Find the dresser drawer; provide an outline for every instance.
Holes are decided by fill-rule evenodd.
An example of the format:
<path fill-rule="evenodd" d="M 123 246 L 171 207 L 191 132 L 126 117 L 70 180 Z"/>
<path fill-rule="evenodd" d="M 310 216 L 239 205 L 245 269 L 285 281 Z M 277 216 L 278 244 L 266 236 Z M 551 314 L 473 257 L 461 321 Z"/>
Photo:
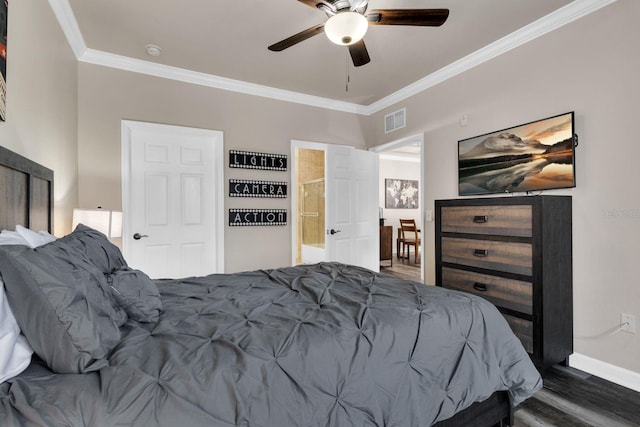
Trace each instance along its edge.
<path fill-rule="evenodd" d="M 444 267 L 442 270 L 442 286 L 467 292 L 472 293 L 487 299 L 495 305 L 531 315 L 533 313 L 532 300 L 532 284 L 529 282 L 508 279 L 495 276 Z"/>
<path fill-rule="evenodd" d="M 532 207 L 528 205 L 509 205 L 507 206 L 442 206 L 441 211 L 441 232 L 447 232 L 477 234 L 485 234 L 507 236 L 532 237 Z"/>
<path fill-rule="evenodd" d="M 533 323 L 527 320 L 504 314 L 504 316 L 515 335 L 519 338 L 523 345 L 523 346 L 528 353 L 533 353 Z"/>
<path fill-rule="evenodd" d="M 539 369 L 544 369 L 559 363 L 564 363 L 573 351 L 572 264 L 572 204 L 570 196 L 556 196 L 541 195 L 482 198 L 463 198 L 435 201 L 435 253 L 437 285 L 482 296 L 496 305 Z"/>
<path fill-rule="evenodd" d="M 532 273 L 532 245 L 528 243 L 507 242 L 487 240 L 466 239 L 462 238 L 443 237 L 441 240 L 441 258 L 443 263 L 451 263 L 481 268 L 530 276 Z"/>

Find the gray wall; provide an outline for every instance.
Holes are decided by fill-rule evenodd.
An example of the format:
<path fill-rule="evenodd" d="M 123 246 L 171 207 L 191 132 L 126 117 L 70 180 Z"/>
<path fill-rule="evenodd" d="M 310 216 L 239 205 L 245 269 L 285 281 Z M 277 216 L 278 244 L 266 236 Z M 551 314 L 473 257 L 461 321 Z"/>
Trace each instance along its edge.
<path fill-rule="evenodd" d="M 349 114 L 235 93 L 83 63 L 79 65 L 79 194 L 81 207 L 99 207 L 120 209 L 121 205 L 121 119 L 154 122 L 224 131 L 225 182 L 230 178 L 290 181 L 290 172 L 240 170 L 227 168 L 228 150 L 233 149 L 285 154 L 289 155 L 291 139 L 350 145 L 365 149 L 358 116 Z M 234 272 L 247 269 L 270 268 L 291 264 L 291 225 L 268 227 L 225 227 L 225 272 Z M 225 219 L 229 208 L 259 207 L 266 208 L 290 208 L 291 199 L 264 199 L 256 200 L 230 199 L 225 194 Z"/>
<path fill-rule="evenodd" d="M 60 236 L 69 232 L 71 225 L 71 211 L 78 203 L 77 176 L 77 62 L 48 3 L 40 0 L 9 1 L 8 19 L 7 98 L 7 121 L 0 123 L 0 145 L 53 169 L 55 174 L 55 194 L 54 233 Z"/>
<path fill-rule="evenodd" d="M 572 110 L 576 112 L 576 123 L 580 144 L 576 151 L 577 185 L 576 189 L 552 191 L 546 194 L 567 194 L 573 196 L 574 335 L 576 352 L 640 373 L 640 335 L 621 332 L 611 336 L 601 336 L 619 325 L 622 311 L 640 317 L 640 200 L 638 194 L 640 146 L 637 135 L 638 103 L 640 99 L 640 26 L 636 25 L 640 12 L 640 1 L 620 0 L 605 8 L 434 87 L 369 118 L 367 138 L 371 147 L 424 131 L 425 191 L 425 209 L 433 209 L 435 199 L 457 198 L 457 141 L 466 138 Z M 407 128 L 385 136 L 382 126 L 384 114 L 407 107 Z M 434 282 L 434 223 L 425 223 L 426 256 L 425 267 L 426 283 Z M 458 124 L 463 113 L 468 114 L 468 125 L 463 127 Z"/>

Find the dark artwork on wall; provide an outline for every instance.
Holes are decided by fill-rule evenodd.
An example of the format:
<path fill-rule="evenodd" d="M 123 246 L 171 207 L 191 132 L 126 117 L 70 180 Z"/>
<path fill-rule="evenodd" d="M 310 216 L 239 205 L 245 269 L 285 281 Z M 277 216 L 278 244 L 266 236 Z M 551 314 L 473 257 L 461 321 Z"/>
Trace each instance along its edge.
<path fill-rule="evenodd" d="M 229 197 L 236 197 L 267 198 L 287 198 L 287 182 L 262 181 L 247 180 L 229 179 Z"/>
<path fill-rule="evenodd" d="M 287 209 L 229 209 L 229 226 L 281 226 L 287 224 Z"/>
<path fill-rule="evenodd" d="M 8 8 L 8 0 L 0 0 L 0 120 L 5 121 L 6 119 L 6 80 L 7 48 Z"/>
<path fill-rule="evenodd" d="M 229 168 L 255 169 L 270 170 L 287 171 L 287 155 L 275 154 L 230 150 L 229 153 Z"/>
<path fill-rule="evenodd" d="M 419 204 L 419 186 L 417 180 L 391 179 L 387 178 L 385 181 L 385 208 L 392 209 L 417 209 Z"/>

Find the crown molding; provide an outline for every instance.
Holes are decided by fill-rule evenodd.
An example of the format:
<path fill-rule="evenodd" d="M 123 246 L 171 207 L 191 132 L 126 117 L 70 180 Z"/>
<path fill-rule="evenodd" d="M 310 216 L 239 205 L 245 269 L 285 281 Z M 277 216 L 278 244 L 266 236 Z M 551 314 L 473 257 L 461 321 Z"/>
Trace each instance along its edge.
<path fill-rule="evenodd" d="M 49 0 L 49 4 L 66 38 L 77 59 L 86 51 L 87 47 L 85 43 L 74 14 L 69 4 L 68 0 Z"/>
<path fill-rule="evenodd" d="M 78 61 L 199 85 L 251 95 L 327 109 L 367 116 L 374 114 L 507 52 L 610 4 L 618 0 L 576 0 L 520 29 L 472 53 L 369 105 L 361 105 L 237 80 L 113 54 L 87 48 L 72 10 L 67 0 L 49 0 L 50 5 Z"/>
<path fill-rule="evenodd" d="M 423 91 L 471 69 L 524 44 L 572 22 L 618 0 L 574 0 L 573 2 L 490 44 L 482 48 L 391 94 L 363 108 L 362 115 L 372 115 Z"/>
<path fill-rule="evenodd" d="M 87 49 L 78 59 L 78 61 L 132 72 L 204 86 L 278 100 L 322 108 L 357 114 L 361 114 L 362 106 L 351 103 L 265 86 L 185 69 L 132 58 L 91 49 Z"/>

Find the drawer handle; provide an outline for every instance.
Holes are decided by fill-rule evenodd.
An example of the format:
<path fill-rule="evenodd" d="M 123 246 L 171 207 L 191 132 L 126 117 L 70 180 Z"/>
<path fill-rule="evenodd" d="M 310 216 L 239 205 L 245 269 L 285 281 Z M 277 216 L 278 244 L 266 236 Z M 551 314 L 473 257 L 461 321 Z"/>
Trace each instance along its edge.
<path fill-rule="evenodd" d="M 487 285 L 482 283 L 476 282 L 473 284 L 473 288 L 478 291 L 485 292 L 487 291 Z"/>
<path fill-rule="evenodd" d="M 477 215 L 473 217 L 473 222 L 476 223 L 487 223 L 489 218 L 488 219 L 488 215 Z"/>
<path fill-rule="evenodd" d="M 474 249 L 473 255 L 477 257 L 487 257 L 489 254 L 489 250 L 485 249 Z"/>

